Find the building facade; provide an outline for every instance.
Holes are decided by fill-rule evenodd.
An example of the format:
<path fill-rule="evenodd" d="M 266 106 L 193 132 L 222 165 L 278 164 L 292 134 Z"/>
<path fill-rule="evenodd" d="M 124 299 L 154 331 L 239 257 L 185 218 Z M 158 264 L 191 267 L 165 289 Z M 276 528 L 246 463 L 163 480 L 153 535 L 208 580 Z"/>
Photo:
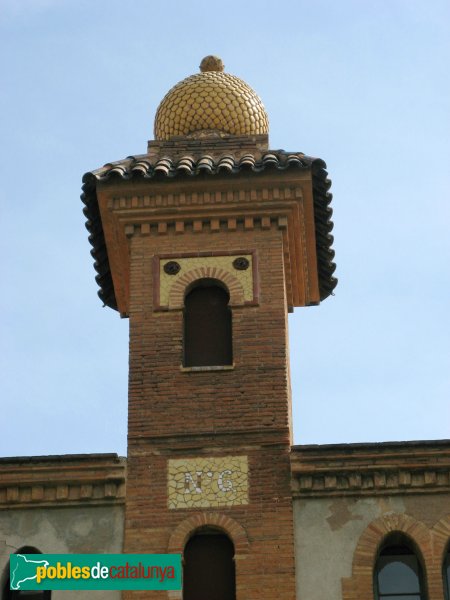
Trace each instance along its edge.
<path fill-rule="evenodd" d="M 15 597 L 6 589 L 9 553 L 31 547 L 42 552 L 77 552 L 182 553 L 184 564 L 184 591 L 180 592 L 123 592 L 123 599 L 170 597 L 188 600 L 323 600 L 355 600 L 365 597 L 443 600 L 448 581 L 450 525 L 450 445 L 449 441 L 293 447 L 287 321 L 289 311 L 323 302 L 336 287 L 329 186 L 325 163 L 298 152 L 270 151 L 268 140 L 268 118 L 260 98 L 243 80 L 225 73 L 218 57 L 205 57 L 199 73 L 180 82 L 163 98 L 155 117 L 155 139 L 148 143 L 147 153 L 109 164 L 83 176 L 83 199 L 102 302 L 130 321 L 128 452 L 126 461 L 114 455 L 5 459 L 2 465 L 0 536 L 5 542 L 2 558 L 4 598 Z M 82 597 L 82 593 L 53 592 L 52 597 Z M 96 597 L 119 598 L 121 593 L 104 592 Z"/>

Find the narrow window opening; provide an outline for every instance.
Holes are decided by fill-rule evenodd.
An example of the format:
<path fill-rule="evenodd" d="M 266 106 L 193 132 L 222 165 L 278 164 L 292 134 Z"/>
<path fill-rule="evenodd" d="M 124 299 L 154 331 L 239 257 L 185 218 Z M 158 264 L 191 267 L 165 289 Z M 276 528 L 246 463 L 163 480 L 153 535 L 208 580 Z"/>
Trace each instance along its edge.
<path fill-rule="evenodd" d="M 416 554 L 407 540 L 401 536 L 393 536 L 384 545 L 377 559 L 374 577 L 375 596 L 377 600 L 425 600 L 422 570 Z"/>
<path fill-rule="evenodd" d="M 192 536 L 186 545 L 184 553 L 183 594 L 183 600 L 236 600 L 235 569 L 234 558 L 234 547 L 232 542 L 226 535 L 216 532 L 203 532 Z"/>
<path fill-rule="evenodd" d="M 228 305 L 230 294 L 214 280 L 205 279 L 200 281 L 187 295 L 185 299 L 184 322 L 184 367 L 209 366 L 232 365 L 232 317 L 231 310 Z"/>

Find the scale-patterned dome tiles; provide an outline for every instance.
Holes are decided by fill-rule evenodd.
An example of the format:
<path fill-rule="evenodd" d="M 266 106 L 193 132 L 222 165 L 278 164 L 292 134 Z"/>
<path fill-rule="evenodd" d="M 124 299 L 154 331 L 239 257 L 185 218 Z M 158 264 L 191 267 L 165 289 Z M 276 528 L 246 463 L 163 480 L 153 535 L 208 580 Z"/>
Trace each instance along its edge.
<path fill-rule="evenodd" d="M 156 139 L 167 140 L 175 136 L 186 136 L 198 131 L 215 130 L 232 135 L 250 135 L 267 134 L 269 125 L 266 111 L 259 97 L 244 81 L 237 77 L 229 74 L 217 71 L 208 71 L 191 76 L 175 85 L 166 95 L 159 106 L 156 114 L 154 132 Z"/>

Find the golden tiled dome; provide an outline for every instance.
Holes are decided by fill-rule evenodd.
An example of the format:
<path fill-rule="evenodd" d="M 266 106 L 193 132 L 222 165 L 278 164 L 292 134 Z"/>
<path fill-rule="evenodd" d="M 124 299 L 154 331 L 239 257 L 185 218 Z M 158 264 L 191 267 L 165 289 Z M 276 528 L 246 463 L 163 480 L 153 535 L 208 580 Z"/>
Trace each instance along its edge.
<path fill-rule="evenodd" d="M 220 58 L 209 56 L 203 59 L 200 67 L 201 73 L 186 78 L 173 87 L 165 96 L 159 106 L 155 117 L 154 130 L 155 140 L 167 140 L 174 136 L 185 136 L 207 130 L 214 130 L 233 135 L 268 134 L 268 117 L 260 98 L 244 81 L 235 76 L 223 72 L 223 64 Z"/>

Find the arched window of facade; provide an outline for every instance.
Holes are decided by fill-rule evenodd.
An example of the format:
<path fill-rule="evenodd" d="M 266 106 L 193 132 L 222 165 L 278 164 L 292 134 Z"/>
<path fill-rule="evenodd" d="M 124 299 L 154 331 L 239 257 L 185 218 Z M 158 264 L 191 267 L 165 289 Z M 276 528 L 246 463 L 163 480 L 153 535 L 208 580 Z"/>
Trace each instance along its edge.
<path fill-rule="evenodd" d="M 8 561 L 6 568 L 6 574 L 1 596 L 2 600 L 51 600 L 51 591 L 40 591 L 10 590 L 10 578 L 9 574 L 10 566 Z M 16 554 L 42 554 L 39 550 L 33 547 L 25 546 L 16 551 Z"/>
<path fill-rule="evenodd" d="M 197 282 L 186 296 L 184 314 L 184 367 L 209 366 L 232 365 L 232 319 L 231 310 L 228 305 L 229 299 L 229 293 L 214 279 L 204 279 Z"/>
<path fill-rule="evenodd" d="M 377 559 L 374 575 L 375 600 L 426 600 L 423 575 L 420 563 L 410 541 L 405 537 L 399 534 L 390 535 L 383 545 Z"/>
<path fill-rule="evenodd" d="M 445 600 L 450 600 L 450 543 L 447 548 L 447 551 L 445 555 L 443 566 L 443 575 L 445 595 Z"/>
<path fill-rule="evenodd" d="M 236 595 L 234 553 L 234 545 L 228 536 L 218 531 L 204 531 L 196 534 L 187 541 L 184 554 L 183 591 L 183 600 L 236 600 Z"/>

